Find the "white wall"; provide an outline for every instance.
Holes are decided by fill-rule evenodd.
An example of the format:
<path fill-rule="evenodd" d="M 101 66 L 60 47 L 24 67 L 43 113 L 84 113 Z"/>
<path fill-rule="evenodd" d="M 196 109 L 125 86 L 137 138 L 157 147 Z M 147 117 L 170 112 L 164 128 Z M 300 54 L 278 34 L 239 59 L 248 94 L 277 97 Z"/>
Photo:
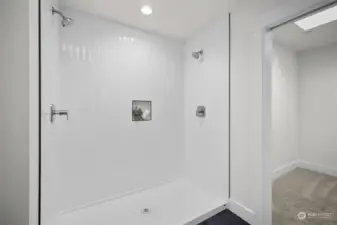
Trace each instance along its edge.
<path fill-rule="evenodd" d="M 273 170 L 277 169 L 299 159 L 298 146 L 298 140 L 299 136 L 298 131 L 298 127 L 299 123 L 298 118 L 298 73 L 297 56 L 295 52 L 291 50 L 276 44 L 274 47 L 274 56 L 272 66 L 272 132 Z"/>
<path fill-rule="evenodd" d="M 263 97 L 262 90 L 262 45 L 263 41 L 262 30 L 266 25 L 280 21 L 289 16 L 302 12 L 304 8 L 311 6 L 316 3 L 331 2 L 331 0 L 290 0 L 286 1 L 270 1 L 268 5 L 264 0 L 257 4 L 255 1 L 233 1 L 232 11 L 233 15 L 232 32 L 232 100 L 231 153 L 231 191 L 231 198 L 256 213 L 257 224 L 267 224 L 268 220 L 268 212 L 270 212 L 270 189 L 262 177 L 267 178 L 269 171 L 261 169 L 268 165 L 267 160 L 263 161 L 261 160 L 269 157 L 268 151 L 263 151 L 262 126 L 262 101 Z M 13 15 L 21 16 L 26 15 L 15 11 L 8 18 L 12 18 Z M 1 4 L 8 3 L 18 3 L 13 1 L 1 1 Z M 24 35 L 14 35 L 15 38 L 23 39 Z M 7 7 L 0 7 L 1 10 L 7 11 Z M 241 211 L 239 215 L 244 216 L 245 212 Z M 9 20 L 14 23 L 20 20 Z M 8 42 L 2 42 L 8 46 Z M 20 53 L 18 57 L 24 57 Z M 1 13 L 2 16 L 8 15 Z M 18 30 L 14 31 L 18 34 Z M 14 216 L 18 217 L 18 213 Z"/>
<path fill-rule="evenodd" d="M 336 137 L 337 131 L 337 88 L 337 66 L 336 62 L 337 52 L 337 44 L 311 50 L 299 52 L 300 84 L 300 114 L 301 122 L 300 151 L 301 159 L 307 162 L 318 165 L 324 168 L 337 171 L 337 167 L 336 163 L 337 157 L 337 141 Z"/>
<path fill-rule="evenodd" d="M 1 29 L 0 42 L 0 103 L 1 107 L 0 120 L 0 138 L 1 160 L 0 164 L 1 176 L 0 180 L 1 184 L 0 193 L 0 208 L 1 214 L 0 223 L 8 225 L 25 225 L 29 223 L 29 123 L 29 61 L 29 53 L 29 1 L 18 1 L 5 0 L 0 2 L 0 25 Z"/>
<path fill-rule="evenodd" d="M 271 180 L 271 162 L 271 152 L 267 141 L 263 132 L 269 130 L 268 125 L 263 122 L 269 114 L 267 108 L 271 93 L 264 89 L 262 84 L 270 84 L 268 79 L 263 79 L 263 71 L 269 71 L 263 59 L 264 38 L 263 34 L 266 26 L 277 23 L 295 15 L 305 12 L 309 8 L 314 8 L 315 5 L 330 2 L 332 0 L 302 0 L 248 1 L 232 1 L 231 7 L 232 15 L 232 42 L 231 105 L 231 198 L 242 205 L 237 213 L 246 218 L 251 217 L 253 221 L 252 224 L 262 224 L 269 225 L 271 222 Z M 262 100 L 267 100 L 265 105 Z M 265 114 L 263 110 L 267 110 Z"/>
<path fill-rule="evenodd" d="M 271 183 L 267 181 L 272 169 L 267 160 L 271 158 L 270 149 L 265 148 L 265 141 L 262 134 L 263 130 L 262 122 L 263 102 L 264 96 L 269 93 L 263 93 L 262 78 L 263 65 L 262 61 L 263 57 L 263 33 L 265 26 L 278 22 L 296 14 L 306 11 L 307 8 L 319 3 L 320 4 L 330 2 L 333 0 L 302 0 L 262 1 L 258 2 L 245 0 L 239 1 L 234 0 L 232 4 L 232 76 L 231 84 L 232 88 L 231 101 L 232 102 L 231 111 L 232 118 L 231 125 L 231 198 L 237 202 L 244 206 L 242 210 L 238 211 L 239 215 L 244 216 L 248 213 L 252 214 L 255 220 L 255 224 L 270 224 L 271 200 Z M 245 211 L 246 208 L 251 209 L 251 211 Z"/>
<path fill-rule="evenodd" d="M 39 100 L 39 37 L 39 0 L 29 0 L 29 50 L 30 48 L 29 57 L 29 123 L 29 215 L 29 225 L 38 225 L 39 215 L 38 216 L 39 204 L 39 136 L 39 124 L 40 118 L 39 111 L 40 113 Z"/>
<path fill-rule="evenodd" d="M 50 95 L 50 103 L 55 103 L 58 109 L 69 109 L 69 121 L 57 116 L 55 124 L 45 126 L 50 133 L 45 137 L 44 157 L 50 160 L 43 167 L 45 182 L 52 182 L 56 185 L 54 197 L 48 202 L 55 202 L 59 211 L 67 210 L 103 199 L 115 197 L 144 188 L 175 180 L 183 175 L 184 149 L 184 110 L 183 87 L 184 83 L 183 68 L 183 43 L 146 33 L 75 11 L 65 10 L 65 14 L 73 18 L 75 22 L 71 27 L 59 28 L 60 39 L 57 45 L 59 49 L 53 52 L 55 56 L 59 53 L 60 72 L 46 75 L 54 76 L 55 88 L 44 94 Z M 132 100 L 151 100 L 153 113 L 151 122 L 132 122 Z M 56 58 L 53 63 L 58 63 Z"/>
<path fill-rule="evenodd" d="M 4 162 L 5 162 L 4 157 L 4 150 L 2 150 L 4 144 L 5 130 L 2 128 L 0 128 L 0 146 L 1 144 L 0 153 L 0 224 L 4 224 L 5 206 L 6 206 L 4 200 L 5 194 L 5 190 L 3 185 L 5 180 L 5 175 L 4 171 L 5 167 Z M 4 65 L 5 61 L 3 60 L 2 60 L 4 56 L 4 52 L 1 52 L 0 69 L 0 90 L 4 90 L 4 77 L 3 75 L 5 71 L 4 70 Z M 4 13 L 0 13 L 0 27 L 3 28 L 6 26 L 5 14 Z M 3 49 L 5 45 L 6 41 L 6 37 L 4 35 L 0 35 L 0 45 L 1 49 Z M 5 114 L 1 109 L 0 111 L 0 124 L 4 124 L 5 120 Z M 4 105 L 6 99 L 3 96 L 3 91 L 1 91 L 0 104 Z M 5 2 L 1 2 L 1 12 L 3 12 Z"/>
<path fill-rule="evenodd" d="M 229 179 L 228 155 L 229 119 L 229 92 L 228 59 L 229 55 L 228 46 L 228 17 L 225 18 L 201 32 L 187 42 L 185 49 L 185 126 L 186 168 L 187 176 L 210 193 L 226 201 L 228 199 Z M 204 61 L 200 62 L 192 57 L 192 52 L 199 49 L 204 49 Z M 206 107 L 206 118 L 200 118 L 196 116 L 196 110 L 198 105 L 202 105 Z"/>

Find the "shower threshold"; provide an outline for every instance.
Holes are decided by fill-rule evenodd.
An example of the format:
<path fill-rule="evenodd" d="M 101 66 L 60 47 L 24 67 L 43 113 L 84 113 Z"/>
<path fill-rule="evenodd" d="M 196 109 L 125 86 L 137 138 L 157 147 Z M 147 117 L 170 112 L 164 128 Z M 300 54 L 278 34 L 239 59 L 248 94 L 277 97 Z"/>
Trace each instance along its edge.
<path fill-rule="evenodd" d="M 61 225 L 147 225 L 194 225 L 207 219 L 225 209 L 227 202 L 223 199 L 213 197 L 208 193 L 203 191 L 193 184 L 186 180 L 180 180 L 151 189 L 136 193 L 119 199 L 108 201 L 83 209 L 62 215 L 58 224 Z"/>

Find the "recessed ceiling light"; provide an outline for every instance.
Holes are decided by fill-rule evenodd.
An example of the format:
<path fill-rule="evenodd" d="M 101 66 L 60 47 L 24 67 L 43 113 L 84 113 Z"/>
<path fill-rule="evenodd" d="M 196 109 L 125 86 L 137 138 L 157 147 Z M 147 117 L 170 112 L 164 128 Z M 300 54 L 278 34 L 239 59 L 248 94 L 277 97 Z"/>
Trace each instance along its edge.
<path fill-rule="evenodd" d="M 337 6 L 335 6 L 330 8 L 312 15 L 300 20 L 296 21 L 295 24 L 301 28 L 306 31 L 314 28 L 331 22 L 337 20 Z"/>
<path fill-rule="evenodd" d="M 151 6 L 147 5 L 143 5 L 145 6 L 142 6 L 141 11 L 144 15 L 151 15 L 153 11 Z"/>

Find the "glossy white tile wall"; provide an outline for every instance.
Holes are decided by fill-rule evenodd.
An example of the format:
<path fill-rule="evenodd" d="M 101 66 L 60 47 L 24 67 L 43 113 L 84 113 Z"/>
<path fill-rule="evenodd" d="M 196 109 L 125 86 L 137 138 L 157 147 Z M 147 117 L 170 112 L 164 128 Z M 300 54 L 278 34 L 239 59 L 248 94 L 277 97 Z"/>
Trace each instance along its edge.
<path fill-rule="evenodd" d="M 53 175 L 45 180 L 54 179 L 57 184 L 57 199 L 54 199 L 59 210 L 64 211 L 102 199 L 114 197 L 130 192 L 176 179 L 182 175 L 182 168 L 184 157 L 183 142 L 184 138 L 183 75 L 183 52 L 182 43 L 146 33 L 74 11 L 64 10 L 65 14 L 73 18 L 75 22 L 71 27 L 59 28 L 59 35 L 60 71 L 52 76 L 57 76 L 58 90 L 51 89 L 59 95 L 58 109 L 69 109 L 69 121 L 58 117 L 56 123 L 49 126 L 58 141 L 46 154 L 54 155 L 53 160 L 48 167 Z M 152 100 L 153 110 L 152 122 L 132 122 L 131 106 L 132 100 Z"/>
<path fill-rule="evenodd" d="M 42 153 L 41 157 L 42 163 L 42 181 L 41 188 L 42 224 L 56 224 L 54 222 L 56 214 L 60 209 L 59 201 L 62 197 L 62 193 L 59 192 L 60 182 L 59 168 L 63 165 L 59 163 L 61 145 L 61 139 L 62 135 L 61 124 L 57 123 L 53 125 L 50 125 L 49 120 L 49 105 L 52 104 L 60 105 L 60 92 L 61 88 L 59 84 L 60 77 L 59 50 L 59 38 L 60 18 L 56 16 L 52 16 L 51 9 L 52 5 L 58 7 L 58 0 L 45 0 L 41 2 L 41 18 L 41 36 L 42 40 L 41 45 L 41 67 L 42 71 L 41 75 L 42 87 L 42 93 L 41 97 L 42 103 L 42 108 L 44 115 L 42 119 L 42 137 L 41 141 L 42 145 L 41 149 Z"/>
<path fill-rule="evenodd" d="M 226 200 L 228 199 L 229 175 L 229 142 L 229 78 L 228 59 L 229 55 L 228 46 L 228 39 L 229 35 L 228 24 L 228 18 L 226 17 L 201 32 L 192 39 L 188 41 L 185 47 L 185 132 L 186 168 L 187 176 L 207 191 L 215 196 Z M 192 52 L 201 48 L 204 50 L 204 60 L 201 64 L 191 56 Z M 202 105 L 206 107 L 206 118 L 200 118 L 196 117 L 196 110 L 198 105 Z"/>

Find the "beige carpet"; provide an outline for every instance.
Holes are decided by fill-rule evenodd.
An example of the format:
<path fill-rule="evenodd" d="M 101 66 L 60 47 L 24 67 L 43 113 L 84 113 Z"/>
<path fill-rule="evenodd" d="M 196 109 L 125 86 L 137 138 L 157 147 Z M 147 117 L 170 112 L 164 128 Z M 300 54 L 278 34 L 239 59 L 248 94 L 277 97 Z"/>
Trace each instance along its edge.
<path fill-rule="evenodd" d="M 275 180 L 273 184 L 273 225 L 300 225 L 304 224 L 309 225 L 337 225 L 337 178 L 323 174 L 303 169 L 298 168 L 293 171 Z"/>

